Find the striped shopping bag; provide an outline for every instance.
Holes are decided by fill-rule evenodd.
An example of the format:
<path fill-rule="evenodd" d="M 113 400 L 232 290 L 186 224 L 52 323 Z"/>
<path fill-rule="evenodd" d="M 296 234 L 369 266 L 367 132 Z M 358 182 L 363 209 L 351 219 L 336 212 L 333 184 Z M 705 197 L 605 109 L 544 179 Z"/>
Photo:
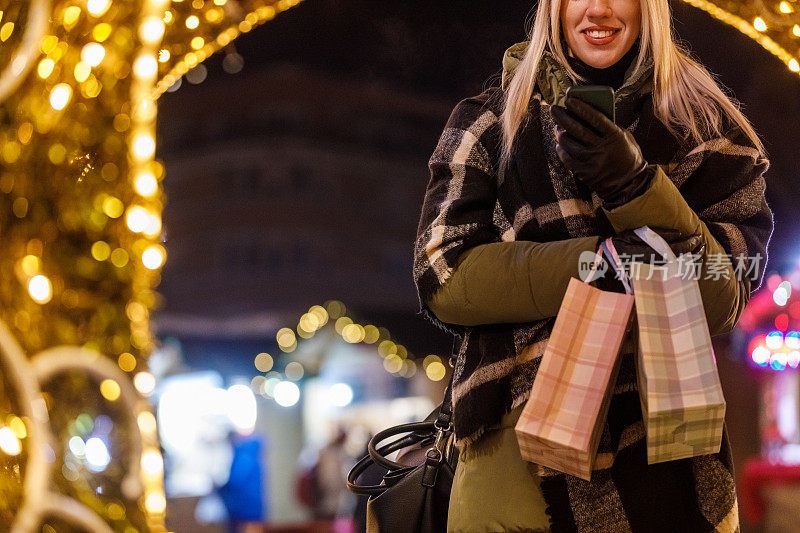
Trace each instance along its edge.
<path fill-rule="evenodd" d="M 635 230 L 637 235 L 666 259 L 666 265 L 657 265 L 635 262 L 631 263 L 631 278 L 633 283 L 639 336 L 639 350 L 637 370 L 642 412 L 646 430 L 648 464 L 719 452 L 721 443 L 726 406 L 717 370 L 712 344 L 697 280 L 681 271 L 677 258 L 662 237 L 645 226 Z"/>
<path fill-rule="evenodd" d="M 515 427 L 515 431 L 522 458 L 589 481 L 619 367 L 619 353 L 624 335 L 630 326 L 634 299 L 625 275 L 609 238 L 598 251 L 586 282 L 571 278 L 548 341 L 528 399 Z M 621 293 L 603 291 L 589 284 L 604 253 L 608 256 L 613 267 L 621 277 L 627 292 Z"/>

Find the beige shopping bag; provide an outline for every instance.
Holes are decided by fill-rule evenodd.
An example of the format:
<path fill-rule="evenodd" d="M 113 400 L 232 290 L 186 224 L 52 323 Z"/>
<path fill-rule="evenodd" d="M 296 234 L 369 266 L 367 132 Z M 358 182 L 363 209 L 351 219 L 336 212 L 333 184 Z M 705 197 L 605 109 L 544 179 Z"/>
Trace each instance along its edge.
<path fill-rule="evenodd" d="M 645 226 L 636 230 L 637 235 L 667 260 L 665 265 L 634 262 L 630 264 L 639 334 L 638 379 L 643 417 L 646 429 L 648 464 L 719 452 L 726 406 L 719 379 L 711 340 L 698 284 L 693 271 L 682 266 L 663 238 Z"/>
<path fill-rule="evenodd" d="M 634 299 L 624 273 L 609 238 L 598 251 L 589 277 L 583 282 L 575 278 L 571 279 L 557 316 L 528 399 L 514 429 L 523 459 L 589 480 L 619 367 L 619 353 L 624 336 L 630 324 Z M 625 285 L 627 293 L 606 292 L 589 285 L 604 251 Z"/>

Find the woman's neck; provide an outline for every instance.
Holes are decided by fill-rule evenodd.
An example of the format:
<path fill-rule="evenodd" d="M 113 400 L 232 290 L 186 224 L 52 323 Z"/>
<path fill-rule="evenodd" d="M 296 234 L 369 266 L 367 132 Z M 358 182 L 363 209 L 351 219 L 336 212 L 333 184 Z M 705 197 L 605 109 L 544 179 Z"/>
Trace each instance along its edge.
<path fill-rule="evenodd" d="M 638 38 L 627 53 L 614 64 L 605 68 L 597 68 L 587 64 L 576 56 L 567 55 L 567 60 L 569 64 L 578 74 L 587 79 L 587 82 L 579 82 L 579 84 L 587 84 L 606 85 L 610 86 L 615 90 L 619 89 L 623 84 L 625 80 L 625 74 L 639 52 L 639 40 Z"/>

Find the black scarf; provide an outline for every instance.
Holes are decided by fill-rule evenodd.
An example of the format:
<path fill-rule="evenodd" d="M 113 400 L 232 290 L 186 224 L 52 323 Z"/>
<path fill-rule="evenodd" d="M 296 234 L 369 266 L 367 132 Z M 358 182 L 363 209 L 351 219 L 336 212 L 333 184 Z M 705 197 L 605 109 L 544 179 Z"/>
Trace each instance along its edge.
<path fill-rule="evenodd" d="M 605 68 L 597 68 L 589 65 L 576 56 L 567 55 L 566 57 L 569 64 L 575 72 L 588 80 L 588 82 L 579 82 L 580 85 L 590 84 L 611 86 L 615 90 L 619 89 L 624 82 L 626 72 L 639 53 L 640 41 L 638 37 L 629 50 L 614 64 Z"/>

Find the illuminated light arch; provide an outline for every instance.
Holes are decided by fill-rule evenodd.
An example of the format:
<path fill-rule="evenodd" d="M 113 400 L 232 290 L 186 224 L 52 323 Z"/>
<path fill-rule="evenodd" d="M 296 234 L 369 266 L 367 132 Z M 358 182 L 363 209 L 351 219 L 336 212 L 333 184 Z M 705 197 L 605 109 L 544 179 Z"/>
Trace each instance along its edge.
<path fill-rule="evenodd" d="M 198 17 L 200 23 L 194 30 L 192 39 L 199 37 L 204 41 L 200 48 L 185 52 L 186 47 L 192 48 L 192 41 L 186 42 L 187 37 L 182 28 L 178 31 L 177 21 L 167 28 L 160 52 L 166 51 L 169 55 L 169 59 L 160 61 L 158 81 L 155 85 L 153 96 L 157 98 L 192 68 L 196 66 L 241 35 L 266 22 L 273 20 L 278 14 L 299 4 L 303 0 L 282 0 L 270 2 L 247 0 L 226 0 L 222 2 L 210 2 L 200 10 L 192 8 L 190 3 L 173 4 L 172 9 L 176 14 L 176 18 L 181 17 L 185 20 L 193 15 Z M 209 16 L 210 12 L 220 14 Z"/>
<path fill-rule="evenodd" d="M 164 531 L 163 469 L 155 474 L 142 464 L 142 454 L 159 451 L 154 419 L 131 382 L 133 368 L 142 368 L 155 343 L 148 322 L 166 252 L 159 243 L 163 190 L 141 192 L 134 181 L 146 172 L 163 179 L 163 167 L 155 160 L 157 96 L 175 79 L 241 34 L 297 4 L 301 0 L 188 0 L 173 3 L 168 0 L 34 0 L 28 4 L 15 0 L 3 11 L 0 28 L 0 105 L 7 120 L 0 129 L 0 203 L 11 219 L 0 217 L 4 236 L 0 244 L 0 354 L 7 377 L 23 391 L 9 407 L 28 420 L 26 449 L 30 451 L 14 532 L 37 531 L 43 518 L 55 516 L 93 531 L 111 531 L 103 517 L 70 497 L 52 492 L 50 467 L 45 457 L 54 438 L 47 425 L 40 385 L 56 372 L 79 368 L 88 378 L 88 388 L 104 377 L 118 382 L 121 418 L 114 421 L 130 434 L 132 454 L 122 463 L 126 468 L 119 487 L 128 504 L 142 507 L 148 531 Z M 127 224 L 125 210 L 135 207 L 146 214 L 145 232 Z M 123 372 L 115 360 L 120 353 L 133 353 L 137 364 Z M 35 276 L 46 280 L 46 298 L 29 287 Z M 171 57 L 159 62 L 160 50 L 172 50 Z M 194 15 L 198 24 L 189 29 L 184 21 Z M 142 416 L 153 422 L 142 426 Z"/>
<path fill-rule="evenodd" d="M 766 50 L 780 59 L 792 72 L 800 72 L 800 5 L 795 6 L 796 2 L 778 1 L 774 2 L 776 6 L 787 5 L 792 11 L 788 13 L 780 13 L 780 6 L 775 12 L 765 5 L 763 0 L 756 0 L 734 3 L 738 8 L 736 12 L 729 11 L 710 0 L 681 0 L 686 3 L 707 13 L 718 20 L 737 29 L 745 35 L 754 40 Z M 766 29 L 761 31 L 755 27 L 755 22 L 758 17 L 765 24 Z"/>

